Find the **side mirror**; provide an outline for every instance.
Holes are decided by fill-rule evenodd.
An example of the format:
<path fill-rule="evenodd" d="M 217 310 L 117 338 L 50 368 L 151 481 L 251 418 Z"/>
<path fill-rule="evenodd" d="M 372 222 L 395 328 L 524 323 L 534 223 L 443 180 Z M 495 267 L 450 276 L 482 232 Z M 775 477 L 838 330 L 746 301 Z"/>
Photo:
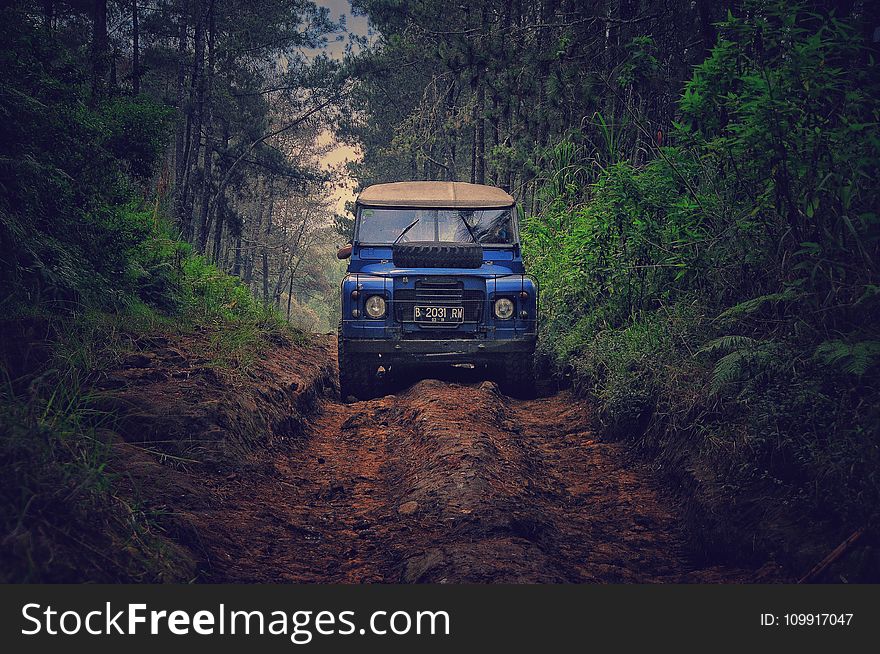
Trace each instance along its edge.
<path fill-rule="evenodd" d="M 347 259 L 351 256 L 352 252 L 352 244 L 348 244 L 338 249 L 337 254 L 337 258 L 341 260 Z"/>

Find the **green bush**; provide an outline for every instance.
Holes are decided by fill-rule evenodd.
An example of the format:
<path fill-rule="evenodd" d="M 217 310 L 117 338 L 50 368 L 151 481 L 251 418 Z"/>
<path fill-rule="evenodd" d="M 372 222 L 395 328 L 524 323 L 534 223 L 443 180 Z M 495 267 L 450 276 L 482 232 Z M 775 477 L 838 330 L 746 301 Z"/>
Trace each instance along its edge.
<path fill-rule="evenodd" d="M 880 246 L 880 112 L 880 73 L 856 30 L 844 22 L 810 14 L 802 4 L 750 2 L 742 19 L 732 15 L 720 26 L 720 42 L 686 85 L 670 145 L 657 149 L 649 162 L 637 166 L 614 153 L 615 135 L 608 133 L 609 152 L 591 152 L 571 141 L 561 142 L 545 156 L 540 214 L 527 217 L 523 253 L 542 286 L 542 348 L 559 373 L 572 374 L 577 390 L 596 399 L 605 434 L 630 440 L 679 486 L 702 548 L 764 556 L 769 549 L 797 560 L 797 545 L 812 528 L 832 540 L 873 519 L 880 497 L 880 369 L 878 250 Z"/>
<path fill-rule="evenodd" d="M 171 109 L 145 97 L 110 97 L 94 103 L 76 53 L 19 9 L 3 8 L 0 17 L 0 142 L 4 143 L 0 164 L 0 305 L 4 313 L 0 325 L 0 493 L 0 581 L 179 581 L 191 579 L 192 567 L 156 528 L 151 517 L 121 492 L 108 468 L 113 416 L 97 412 L 89 388 L 99 372 L 116 367 L 146 335 L 208 333 L 206 357 L 216 365 L 241 367 L 255 358 L 262 345 L 296 336 L 275 311 L 256 301 L 238 279 L 220 272 L 180 241 L 169 227 L 154 177 L 171 132 Z"/>
<path fill-rule="evenodd" d="M 143 202 L 143 193 L 167 142 L 171 110 L 146 98 L 112 98 L 97 106 L 90 106 L 87 86 L 71 54 L 46 31 L 36 27 L 19 11 L 8 7 L 0 12 L 0 39 L 5 44 L 0 55 L 0 139 L 4 144 L 4 155 L 0 161 L 3 189 L 0 195 L 0 281 L 14 293 L 1 299 L 8 304 L 48 302 L 54 304 L 101 303 L 114 307 L 137 288 L 138 278 L 131 278 L 129 264 L 136 250 L 154 235 L 154 220 L 137 207 Z"/>

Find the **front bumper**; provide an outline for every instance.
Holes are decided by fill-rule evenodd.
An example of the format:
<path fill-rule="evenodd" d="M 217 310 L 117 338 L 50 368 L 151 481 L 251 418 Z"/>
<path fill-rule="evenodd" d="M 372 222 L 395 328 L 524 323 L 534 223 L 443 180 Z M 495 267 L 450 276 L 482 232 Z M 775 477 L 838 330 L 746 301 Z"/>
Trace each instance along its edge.
<path fill-rule="evenodd" d="M 517 353 L 530 354 L 534 352 L 536 344 L 536 336 L 532 334 L 522 338 L 494 340 L 476 339 L 419 340 L 351 339 L 345 339 L 345 347 L 347 351 L 355 353 L 370 353 L 379 354 L 382 358 L 401 363 L 470 363 L 487 362 L 498 358 L 498 356 Z"/>

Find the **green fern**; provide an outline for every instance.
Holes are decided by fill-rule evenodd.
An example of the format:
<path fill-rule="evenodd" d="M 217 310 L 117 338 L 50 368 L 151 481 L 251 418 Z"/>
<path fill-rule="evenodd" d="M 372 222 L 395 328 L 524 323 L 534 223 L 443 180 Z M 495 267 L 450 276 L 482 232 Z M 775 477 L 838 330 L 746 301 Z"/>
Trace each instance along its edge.
<path fill-rule="evenodd" d="M 764 343 L 756 349 L 746 349 L 736 350 L 724 356 L 716 362 L 711 383 L 711 392 L 716 395 L 727 386 L 743 382 L 756 380 L 774 368 L 777 361 L 777 349 L 773 343 Z"/>
<path fill-rule="evenodd" d="M 759 310 L 765 304 L 769 302 L 775 303 L 797 299 L 798 295 L 793 290 L 789 289 L 785 291 L 763 295 L 745 301 L 727 309 L 718 315 L 716 319 L 721 321 L 738 319 L 751 314 Z"/>
<path fill-rule="evenodd" d="M 877 363 L 880 356 L 880 341 L 870 340 L 851 343 L 838 339 L 825 341 L 818 346 L 814 354 L 815 359 L 827 365 L 836 367 L 846 373 L 861 376 Z"/>
<path fill-rule="evenodd" d="M 778 355 L 779 345 L 773 341 L 766 341 L 738 335 L 728 335 L 713 340 L 703 347 L 698 353 L 719 355 L 726 353 L 716 361 L 711 382 L 711 393 L 716 394 L 729 385 L 757 379 L 775 367 L 779 359 Z"/>
<path fill-rule="evenodd" d="M 698 351 L 698 354 L 717 354 L 723 352 L 734 351 L 756 346 L 760 342 L 756 339 L 744 336 L 736 335 L 728 335 L 717 338 L 711 341 Z"/>
<path fill-rule="evenodd" d="M 736 350 L 724 356 L 716 362 L 711 383 L 712 394 L 716 394 L 725 386 L 742 380 L 744 370 L 747 366 L 750 359 L 749 353 L 745 350 Z"/>

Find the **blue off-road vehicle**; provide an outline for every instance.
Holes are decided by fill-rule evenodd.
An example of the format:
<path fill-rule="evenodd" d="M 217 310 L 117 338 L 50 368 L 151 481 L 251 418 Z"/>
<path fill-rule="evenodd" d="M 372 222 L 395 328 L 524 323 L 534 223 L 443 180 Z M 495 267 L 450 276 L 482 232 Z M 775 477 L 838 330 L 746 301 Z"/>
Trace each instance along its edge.
<path fill-rule="evenodd" d="M 469 364 L 488 368 L 506 394 L 528 397 L 534 390 L 534 354 L 537 330 L 538 286 L 525 272 L 520 247 L 515 199 L 499 188 L 456 182 L 400 182 L 368 187 L 358 196 L 353 243 L 339 250 L 339 258 L 351 258 L 341 286 L 342 317 L 338 333 L 340 395 L 366 399 L 382 393 L 380 369 L 386 372 L 408 367 L 436 364 Z"/>

